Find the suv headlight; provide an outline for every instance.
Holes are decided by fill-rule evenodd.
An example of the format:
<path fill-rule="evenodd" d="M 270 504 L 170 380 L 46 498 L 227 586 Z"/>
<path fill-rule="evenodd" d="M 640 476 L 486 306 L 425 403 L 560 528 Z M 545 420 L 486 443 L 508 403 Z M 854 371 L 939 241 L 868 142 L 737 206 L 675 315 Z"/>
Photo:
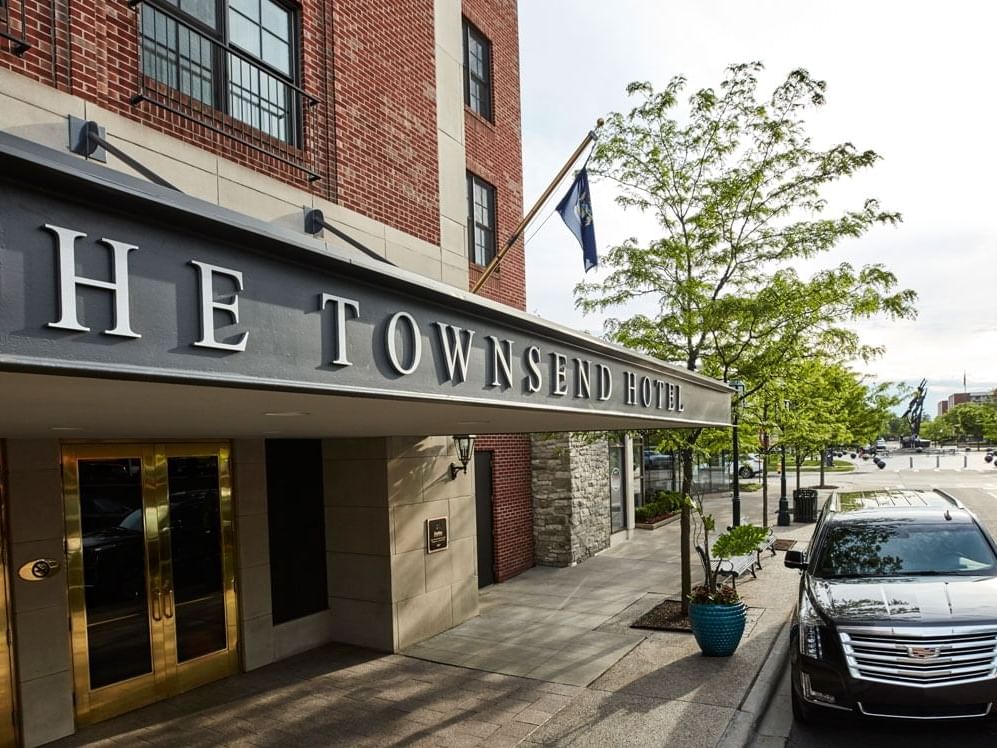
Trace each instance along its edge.
<path fill-rule="evenodd" d="M 826 628 L 823 621 L 810 601 L 808 596 L 805 592 L 801 597 L 799 612 L 799 645 L 800 653 L 807 657 L 818 660 L 823 659 L 823 646 L 822 642 L 823 634 Z"/>

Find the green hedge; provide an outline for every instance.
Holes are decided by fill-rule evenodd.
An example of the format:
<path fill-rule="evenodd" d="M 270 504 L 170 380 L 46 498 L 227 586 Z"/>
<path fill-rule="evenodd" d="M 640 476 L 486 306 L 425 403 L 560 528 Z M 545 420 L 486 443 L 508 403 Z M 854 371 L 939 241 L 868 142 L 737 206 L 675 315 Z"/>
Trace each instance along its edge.
<path fill-rule="evenodd" d="M 682 495 L 677 492 L 659 490 L 655 495 L 654 501 L 648 503 L 636 509 L 635 514 L 636 521 L 642 523 L 647 522 L 657 517 L 677 512 L 681 508 L 682 502 Z"/>

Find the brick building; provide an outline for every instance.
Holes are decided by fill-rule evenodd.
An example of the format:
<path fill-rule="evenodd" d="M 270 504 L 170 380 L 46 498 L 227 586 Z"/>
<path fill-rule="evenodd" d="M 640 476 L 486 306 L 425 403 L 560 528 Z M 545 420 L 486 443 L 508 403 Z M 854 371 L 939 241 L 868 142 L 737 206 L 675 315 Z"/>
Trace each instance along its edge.
<path fill-rule="evenodd" d="M 724 385 L 525 315 L 523 247 L 517 244 L 478 296 L 467 292 L 523 212 L 516 3 L 511 0 L 300 0 L 1 0 L 0 5 L 0 414 L 0 629 L 0 744 L 42 745 L 84 725 L 332 641 L 396 652 L 476 615 L 479 585 L 512 576 L 535 563 L 530 433 L 720 425 L 730 412 Z"/>
<path fill-rule="evenodd" d="M 978 392 L 966 392 L 954 393 L 950 395 L 944 400 L 940 400 L 937 405 L 937 415 L 942 416 L 958 405 L 968 403 L 989 403 L 994 401 L 994 391 L 980 391 Z"/>

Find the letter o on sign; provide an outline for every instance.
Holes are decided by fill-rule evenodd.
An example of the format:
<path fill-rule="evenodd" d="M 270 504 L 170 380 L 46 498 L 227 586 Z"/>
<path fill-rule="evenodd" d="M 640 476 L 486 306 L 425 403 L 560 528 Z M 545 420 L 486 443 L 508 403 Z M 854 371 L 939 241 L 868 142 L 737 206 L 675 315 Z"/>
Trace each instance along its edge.
<path fill-rule="evenodd" d="M 421 360 L 422 347 L 421 336 L 418 326 L 413 317 L 405 312 L 397 312 L 391 318 L 387 326 L 385 343 L 388 357 L 393 368 L 402 375 L 413 373 L 418 367 Z M 397 347 L 397 333 L 399 322 L 405 320 L 411 342 L 411 354 L 408 366 L 403 366 L 399 358 Z"/>

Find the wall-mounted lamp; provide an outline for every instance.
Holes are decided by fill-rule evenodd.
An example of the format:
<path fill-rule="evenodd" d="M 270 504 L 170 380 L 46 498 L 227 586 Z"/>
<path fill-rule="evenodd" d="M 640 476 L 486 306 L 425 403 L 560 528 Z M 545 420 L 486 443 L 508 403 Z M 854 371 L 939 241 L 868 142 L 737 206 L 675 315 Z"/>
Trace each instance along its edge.
<path fill-rule="evenodd" d="M 458 473 L 462 471 L 466 474 L 467 466 L 471 459 L 473 454 L 474 435 L 454 435 L 453 440 L 456 448 L 460 466 L 452 462 L 450 466 L 450 475 L 452 480 L 456 478 Z"/>

